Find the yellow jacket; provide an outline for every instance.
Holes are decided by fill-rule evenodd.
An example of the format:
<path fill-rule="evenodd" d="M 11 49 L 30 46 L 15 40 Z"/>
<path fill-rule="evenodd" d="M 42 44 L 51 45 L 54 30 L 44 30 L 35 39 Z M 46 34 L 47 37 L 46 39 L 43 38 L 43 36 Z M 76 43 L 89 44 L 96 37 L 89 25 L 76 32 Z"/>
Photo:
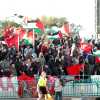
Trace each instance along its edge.
<path fill-rule="evenodd" d="M 38 86 L 40 87 L 41 86 L 46 87 L 47 83 L 47 79 L 45 78 L 44 80 L 44 78 L 40 76 L 40 78 L 38 82 Z"/>

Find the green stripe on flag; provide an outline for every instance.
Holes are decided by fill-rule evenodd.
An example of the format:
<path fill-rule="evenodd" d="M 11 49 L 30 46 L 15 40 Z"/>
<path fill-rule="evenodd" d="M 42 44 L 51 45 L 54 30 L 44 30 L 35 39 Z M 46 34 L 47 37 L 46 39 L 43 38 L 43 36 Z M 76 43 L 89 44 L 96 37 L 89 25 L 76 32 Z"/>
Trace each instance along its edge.
<path fill-rule="evenodd" d="M 38 28 L 34 28 L 34 32 L 39 35 L 42 35 L 43 34 L 42 30 Z"/>
<path fill-rule="evenodd" d="M 31 45 L 32 44 L 28 39 L 24 39 L 25 46 L 26 45 Z M 23 40 L 19 42 L 19 45 L 21 45 Z"/>
<path fill-rule="evenodd" d="M 97 52 L 93 52 L 94 57 L 95 56 L 99 56 L 100 58 L 100 50 L 95 51 Z"/>

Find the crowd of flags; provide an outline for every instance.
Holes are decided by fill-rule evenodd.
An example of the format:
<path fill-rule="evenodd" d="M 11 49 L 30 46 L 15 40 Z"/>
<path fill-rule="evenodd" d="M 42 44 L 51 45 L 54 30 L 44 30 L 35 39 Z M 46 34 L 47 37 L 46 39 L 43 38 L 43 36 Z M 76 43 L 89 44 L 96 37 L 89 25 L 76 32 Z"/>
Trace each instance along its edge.
<path fill-rule="evenodd" d="M 9 47 L 16 46 L 16 48 L 19 48 L 20 43 L 21 43 L 20 41 L 24 39 L 25 41 L 26 39 L 27 43 L 34 44 L 35 36 L 35 34 L 42 35 L 45 33 L 46 33 L 46 29 L 44 25 L 39 19 L 34 21 L 30 20 L 28 20 L 28 17 L 24 17 L 24 19 L 23 16 L 21 16 L 19 17 L 23 18 L 23 22 L 25 24 L 21 25 L 24 27 L 15 28 L 17 27 L 7 27 L 5 28 L 3 33 L 4 39 L 4 40 L 8 46 Z M 70 32 L 69 28 L 69 24 L 64 24 L 61 28 L 61 29 L 62 30 L 58 31 L 58 34 L 51 36 L 49 35 L 47 36 L 49 40 L 50 39 L 62 38 L 63 34 L 69 34 Z M 32 25 L 28 27 L 29 24 L 30 24 Z"/>
<path fill-rule="evenodd" d="M 34 24 L 33 28 L 27 29 L 26 29 L 22 27 L 17 28 L 13 27 L 7 27 L 5 28 L 3 33 L 4 39 L 4 40 L 8 46 L 9 47 L 16 46 L 16 48 L 19 48 L 19 44 L 21 40 L 25 39 L 26 40 L 31 44 L 35 43 L 34 42 L 35 35 L 33 34 L 38 33 L 40 33 L 38 32 L 43 33 L 45 28 L 44 27 L 43 23 L 40 21 L 36 21 L 35 23 L 34 21 Z"/>

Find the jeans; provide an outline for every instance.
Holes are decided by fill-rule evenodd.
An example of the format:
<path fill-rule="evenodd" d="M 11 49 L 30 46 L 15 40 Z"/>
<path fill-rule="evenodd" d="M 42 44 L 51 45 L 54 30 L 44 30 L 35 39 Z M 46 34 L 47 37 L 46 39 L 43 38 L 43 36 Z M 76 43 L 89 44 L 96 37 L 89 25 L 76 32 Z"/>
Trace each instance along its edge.
<path fill-rule="evenodd" d="M 62 100 L 62 92 L 61 91 L 59 92 L 55 92 L 55 100 Z"/>

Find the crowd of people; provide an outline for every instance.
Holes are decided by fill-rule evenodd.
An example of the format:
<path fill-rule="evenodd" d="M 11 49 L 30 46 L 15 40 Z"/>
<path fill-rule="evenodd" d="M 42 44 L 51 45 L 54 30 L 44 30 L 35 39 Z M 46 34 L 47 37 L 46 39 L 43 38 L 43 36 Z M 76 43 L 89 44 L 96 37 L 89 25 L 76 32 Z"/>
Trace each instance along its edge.
<path fill-rule="evenodd" d="M 11 47 L 7 47 L 9 46 L 1 41 L 0 42 L 0 77 L 10 77 L 17 76 L 19 81 L 19 87 L 18 92 L 19 96 L 22 96 L 22 94 L 20 90 L 23 86 L 20 81 L 24 80 L 30 87 L 33 86 L 33 80 L 35 75 L 38 76 L 40 75 L 40 77 L 38 81 L 35 85 L 38 89 L 38 90 L 42 90 L 37 92 L 39 97 L 38 100 L 41 100 L 42 97 L 41 92 L 42 91 L 43 92 L 42 94 L 47 94 L 47 91 L 46 86 L 47 81 L 46 77 L 48 76 L 55 76 L 55 80 L 51 79 L 51 81 L 55 81 L 51 83 L 53 83 L 53 87 L 52 89 L 52 84 L 50 90 L 53 95 L 55 91 L 55 100 L 59 100 L 57 99 L 59 96 L 60 100 L 62 99 L 62 90 L 63 86 L 59 79 L 60 79 L 59 76 L 66 75 L 74 75 L 76 80 L 82 78 L 87 79 L 91 76 L 89 75 L 100 75 L 100 59 L 97 63 L 97 58 L 100 58 L 92 53 L 100 49 L 100 43 L 99 41 L 97 42 L 93 39 L 88 40 L 83 43 L 80 38 L 80 37 L 77 36 L 76 38 L 65 36 L 61 37 L 63 38 L 58 38 L 51 40 L 46 40 L 46 37 L 44 36 L 38 37 L 36 34 L 34 44 L 26 44 L 24 38 L 18 48 L 14 45 Z M 87 46 L 85 49 L 82 47 L 85 42 Z M 30 80 L 32 80 L 32 85 L 30 81 L 25 81 L 29 79 Z M 48 78 L 48 82 L 50 81 L 49 77 Z M 82 67 L 79 65 L 83 65 Z M 41 74 L 44 73 L 43 75 Z M 55 88 L 54 86 L 55 83 Z M 83 76 L 84 74 L 84 78 Z M 44 88 L 45 86 L 45 90 Z"/>
<path fill-rule="evenodd" d="M 80 41 L 82 41 L 78 38 L 73 39 L 72 37 L 64 37 L 60 39 L 50 40 L 45 42 L 45 39 L 40 37 L 36 37 L 34 45 L 26 45 L 23 39 L 21 46 L 20 44 L 19 50 L 14 46 L 10 48 L 5 44 L 4 45 L 1 41 L 0 44 L 0 77 L 5 76 L 12 76 L 17 75 L 15 76 L 20 76 L 23 72 L 29 76 L 39 75 L 39 73 L 43 70 L 45 70 L 48 75 L 54 75 L 52 76 L 63 75 L 68 75 L 67 68 L 69 66 L 71 66 L 77 64 L 84 64 L 85 68 L 80 70 L 80 74 L 91 75 L 98 74 L 99 76 L 100 72 L 99 63 L 96 64 L 95 61 L 95 56 L 92 54 L 94 50 L 99 49 L 99 42 L 95 44 L 95 40 L 88 40 L 87 43 L 90 44 L 91 44 L 92 48 L 88 53 L 81 49 L 80 44 L 81 46 Z"/>

